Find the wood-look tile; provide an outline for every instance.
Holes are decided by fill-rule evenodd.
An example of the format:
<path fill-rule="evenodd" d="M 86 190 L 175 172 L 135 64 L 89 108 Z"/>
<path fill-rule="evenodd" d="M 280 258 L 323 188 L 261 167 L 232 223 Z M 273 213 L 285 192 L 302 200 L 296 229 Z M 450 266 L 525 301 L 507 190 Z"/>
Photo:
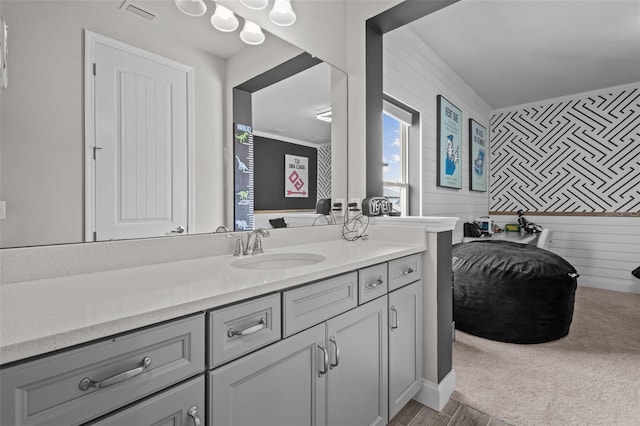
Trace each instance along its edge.
<path fill-rule="evenodd" d="M 442 410 L 442 413 L 453 417 L 454 415 L 461 405 L 460 402 L 457 401 L 453 399 L 449 399 L 449 400 Z"/>
<path fill-rule="evenodd" d="M 445 426 L 449 424 L 451 417 L 447 415 L 442 414 L 428 407 L 424 406 L 409 425 L 410 426 Z"/>
<path fill-rule="evenodd" d="M 487 426 L 512 426 L 510 424 L 498 419 L 491 417 L 491 418 Z"/>
<path fill-rule="evenodd" d="M 414 400 L 410 400 L 398 413 L 392 420 L 389 424 L 389 426 L 406 426 L 410 424 L 410 423 L 424 406 Z"/>
<path fill-rule="evenodd" d="M 457 411 L 449 424 L 451 426 L 487 426 L 491 417 L 479 411 L 464 405 L 462 405 Z"/>

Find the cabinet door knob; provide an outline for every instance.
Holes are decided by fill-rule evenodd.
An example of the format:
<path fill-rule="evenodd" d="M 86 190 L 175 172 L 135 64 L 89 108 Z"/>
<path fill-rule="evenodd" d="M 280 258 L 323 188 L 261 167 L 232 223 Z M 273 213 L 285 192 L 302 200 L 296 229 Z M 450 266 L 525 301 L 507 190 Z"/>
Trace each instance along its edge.
<path fill-rule="evenodd" d="M 140 366 L 127 371 L 122 372 L 101 381 L 95 381 L 87 377 L 84 378 L 80 381 L 79 386 L 80 390 L 85 391 L 91 388 L 103 388 L 114 385 L 137 376 L 144 372 L 151 364 L 151 359 L 148 357 L 144 357 Z"/>
<path fill-rule="evenodd" d="M 414 272 L 414 271 L 410 266 L 409 268 L 405 270 L 400 272 L 399 275 L 401 276 L 405 276 L 410 274 Z"/>
<path fill-rule="evenodd" d="M 320 377 L 325 374 L 327 374 L 329 367 L 329 357 L 328 352 L 324 345 L 322 343 L 318 343 L 317 346 L 319 349 L 323 351 L 323 369 L 319 371 L 318 376 L 319 377 Z"/>
<path fill-rule="evenodd" d="M 365 284 L 365 288 L 368 289 L 374 288 L 384 284 L 384 282 L 382 278 L 378 278 L 376 281 L 367 283 Z"/>
<path fill-rule="evenodd" d="M 235 330 L 232 328 L 229 329 L 227 333 L 228 337 L 240 336 L 244 336 L 252 334 L 266 328 L 266 321 L 265 317 L 262 317 L 259 322 L 255 325 L 242 330 Z"/>
<path fill-rule="evenodd" d="M 197 415 L 198 414 L 198 410 L 197 406 L 192 406 L 194 407 L 189 408 L 187 412 L 188 415 L 192 418 L 194 422 L 194 426 L 201 426 L 201 422 Z"/>
<path fill-rule="evenodd" d="M 331 343 L 335 346 L 335 355 L 334 360 L 335 358 L 335 363 L 331 363 L 330 365 L 330 369 L 332 369 L 338 366 L 339 366 L 340 360 L 340 352 L 339 347 L 336 341 L 334 336 L 331 336 L 329 339 Z"/>
<path fill-rule="evenodd" d="M 399 327 L 399 323 L 398 312 L 395 306 L 391 306 L 390 309 L 395 315 L 394 316 L 394 321 L 392 325 L 391 326 L 391 330 L 394 330 L 398 328 Z"/>

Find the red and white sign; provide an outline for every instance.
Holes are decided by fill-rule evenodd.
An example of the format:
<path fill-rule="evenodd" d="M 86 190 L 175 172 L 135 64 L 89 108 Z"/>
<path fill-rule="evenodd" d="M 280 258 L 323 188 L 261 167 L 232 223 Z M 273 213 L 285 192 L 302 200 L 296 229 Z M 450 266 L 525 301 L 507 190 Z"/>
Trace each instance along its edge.
<path fill-rule="evenodd" d="M 308 198 L 308 158 L 306 157 L 285 154 L 285 197 L 290 198 Z"/>

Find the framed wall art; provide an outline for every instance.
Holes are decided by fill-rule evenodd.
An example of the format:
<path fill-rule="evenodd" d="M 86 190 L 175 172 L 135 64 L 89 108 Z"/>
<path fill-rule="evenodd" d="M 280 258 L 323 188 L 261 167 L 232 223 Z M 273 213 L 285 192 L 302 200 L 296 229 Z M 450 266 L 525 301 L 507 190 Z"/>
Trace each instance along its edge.
<path fill-rule="evenodd" d="M 470 173 L 469 178 L 470 186 L 470 190 L 487 192 L 487 165 L 486 167 L 488 145 L 487 140 L 487 131 L 485 127 L 481 125 L 473 119 L 469 119 L 469 169 Z"/>
<path fill-rule="evenodd" d="M 461 110 L 451 103 L 441 95 L 437 95 L 437 145 L 438 158 L 437 167 L 437 186 L 462 189 L 462 167 L 461 162 L 462 140 L 462 117 Z"/>

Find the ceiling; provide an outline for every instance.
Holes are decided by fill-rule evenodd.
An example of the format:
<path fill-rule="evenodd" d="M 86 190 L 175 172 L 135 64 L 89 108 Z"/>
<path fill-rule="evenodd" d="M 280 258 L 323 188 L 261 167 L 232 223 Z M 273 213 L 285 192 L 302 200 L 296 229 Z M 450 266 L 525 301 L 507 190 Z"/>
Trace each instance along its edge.
<path fill-rule="evenodd" d="M 331 66 L 323 62 L 290 77 L 252 93 L 252 117 L 253 127 L 256 132 L 266 133 L 272 137 L 287 138 L 314 144 L 325 144 L 331 142 L 331 124 L 316 118 L 317 114 L 331 109 Z"/>
<path fill-rule="evenodd" d="M 640 81 L 640 0 L 463 0 L 408 25 L 419 37 L 494 109 L 498 109 Z"/>
<path fill-rule="evenodd" d="M 240 28 L 234 32 L 226 33 L 218 31 L 211 26 L 210 19 L 215 9 L 215 4 L 211 1 L 206 1 L 207 11 L 203 16 L 195 17 L 186 15 L 177 8 L 173 0 L 115 0 L 108 0 L 107 3 L 112 3 L 113 9 L 120 9 L 125 16 L 133 16 L 132 21 L 139 25 L 143 25 L 155 28 L 159 31 L 165 32 L 170 31 L 176 39 L 184 43 L 210 53 L 220 58 L 227 59 L 245 48 L 252 48 L 241 41 L 239 37 Z M 146 11 L 150 12 L 156 16 L 152 22 L 147 22 L 142 18 L 129 15 L 126 9 L 126 4 L 131 4 Z"/>

